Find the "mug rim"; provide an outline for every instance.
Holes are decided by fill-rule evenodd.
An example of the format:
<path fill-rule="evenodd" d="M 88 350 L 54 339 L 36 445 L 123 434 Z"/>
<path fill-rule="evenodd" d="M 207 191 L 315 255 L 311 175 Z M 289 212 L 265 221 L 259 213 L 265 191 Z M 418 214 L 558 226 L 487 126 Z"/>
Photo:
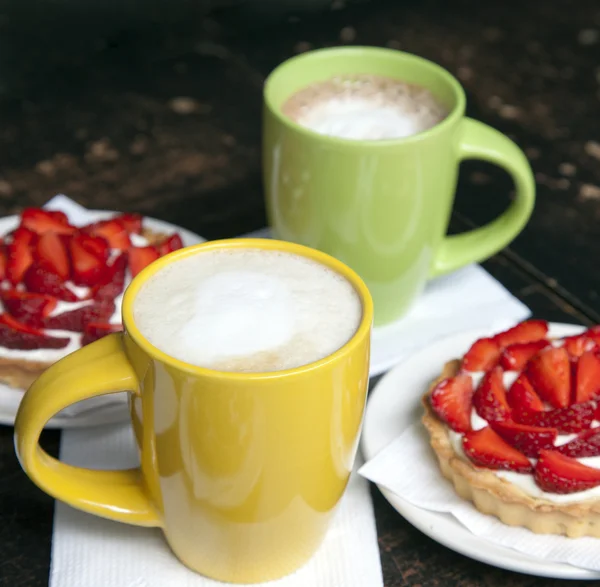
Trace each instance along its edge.
<path fill-rule="evenodd" d="M 380 47 L 364 46 L 353 46 L 351 47 L 330 47 L 308 51 L 285 60 L 273 69 L 266 79 L 263 88 L 263 101 L 265 106 L 278 121 L 298 133 L 308 138 L 317 139 L 332 146 L 347 147 L 368 148 L 386 147 L 416 143 L 432 137 L 442 132 L 453 124 L 465 114 L 466 98 L 464 90 L 459 81 L 446 69 L 432 61 L 414 54 L 398 50 Z M 414 63 L 423 68 L 430 70 L 446 81 L 454 93 L 455 103 L 452 109 L 444 119 L 434 126 L 424 131 L 404 137 L 373 140 L 365 139 L 353 139 L 321 134 L 299 124 L 282 113 L 281 107 L 275 105 L 272 88 L 278 77 L 289 74 L 289 70 L 305 61 L 317 61 L 323 59 L 338 57 L 350 57 L 354 55 L 370 55 L 374 58 L 395 58 L 401 61 Z"/>
<path fill-rule="evenodd" d="M 369 290 L 358 274 L 336 258 L 315 249 L 294 243 L 274 239 L 254 238 L 233 238 L 209 241 L 179 249 L 156 260 L 137 274 L 124 292 L 122 307 L 123 331 L 149 356 L 181 371 L 194 375 L 233 381 L 258 380 L 269 380 L 297 376 L 323 367 L 328 364 L 336 362 L 354 351 L 371 332 L 373 320 L 373 303 Z M 180 360 L 157 348 L 141 333 L 134 319 L 133 310 L 135 299 L 143 285 L 153 276 L 165 267 L 182 259 L 207 251 L 224 249 L 248 249 L 275 250 L 299 255 L 310 259 L 335 271 L 343 277 L 352 285 L 360 299 L 362 307 L 362 314 L 358 327 L 352 336 L 346 343 L 324 358 L 293 368 L 277 371 L 251 372 L 239 372 L 223 371 L 199 366 Z"/>

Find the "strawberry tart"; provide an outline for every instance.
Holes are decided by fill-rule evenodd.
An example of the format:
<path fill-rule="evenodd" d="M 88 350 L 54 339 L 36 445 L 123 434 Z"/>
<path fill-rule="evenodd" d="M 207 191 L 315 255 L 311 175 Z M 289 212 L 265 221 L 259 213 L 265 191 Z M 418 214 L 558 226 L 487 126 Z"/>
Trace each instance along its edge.
<path fill-rule="evenodd" d="M 554 339 L 549 336 L 547 322 L 531 319 L 493 337 L 478 339 L 463 357 L 449 362 L 423 399 L 425 410 L 423 420 L 443 475 L 452 482 L 457 493 L 474 504 L 479 511 L 495 516 L 508 525 L 526 527 L 536 533 L 600 537 L 600 327 L 594 327 L 576 336 Z"/>
<path fill-rule="evenodd" d="M 109 333 L 121 330 L 120 306 L 124 287 L 132 277 L 157 258 L 183 246 L 180 236 L 176 233 L 170 235 L 158 234 L 145 229 L 142 216 L 135 214 L 119 214 L 110 219 L 78 227 L 71 225 L 65 213 L 28 207 L 21 214 L 18 227 L 0 240 L 0 383 L 24 390 L 51 364 L 77 349 Z"/>

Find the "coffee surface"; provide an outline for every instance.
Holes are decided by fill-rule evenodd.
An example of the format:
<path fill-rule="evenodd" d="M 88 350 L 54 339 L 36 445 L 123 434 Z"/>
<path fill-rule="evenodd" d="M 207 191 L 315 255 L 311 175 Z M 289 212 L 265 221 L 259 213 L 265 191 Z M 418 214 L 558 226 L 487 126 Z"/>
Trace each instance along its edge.
<path fill-rule="evenodd" d="M 358 295 L 351 284 L 342 276 L 321 264 L 301 256 L 284 252 L 254 249 L 228 249 L 203 252 L 168 265 L 145 283 L 134 302 L 134 319 L 143 336 L 157 348 L 175 358 L 194 365 L 223 371 L 254 372 L 278 371 L 304 365 L 324 358 L 343 346 L 356 332 L 362 316 L 362 306 Z"/>
<path fill-rule="evenodd" d="M 428 89 L 393 78 L 371 75 L 356 75 L 354 76 L 338 76 L 325 81 L 313 84 L 296 92 L 283 105 L 282 112 L 297 123 L 320 134 L 355 140 L 376 140 L 402 138 L 420 133 L 436 125 L 446 117 L 448 112 L 434 97 Z"/>

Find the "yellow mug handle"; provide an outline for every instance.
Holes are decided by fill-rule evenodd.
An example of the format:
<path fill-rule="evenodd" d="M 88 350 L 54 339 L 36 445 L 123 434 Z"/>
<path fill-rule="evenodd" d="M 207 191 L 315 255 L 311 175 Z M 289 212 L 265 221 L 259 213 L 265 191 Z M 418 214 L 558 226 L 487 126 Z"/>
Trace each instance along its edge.
<path fill-rule="evenodd" d="M 64 408 L 79 401 L 101 395 L 129 390 L 135 393 L 139 390 L 138 378 L 128 360 L 123 348 L 123 333 L 114 333 L 104 337 L 63 358 L 45 371 L 32 385 L 24 395 L 17 414 L 15 424 L 15 448 L 20 464 L 29 477 L 45 492 L 77 509 L 112 520 L 143 526 L 161 526 L 160 518 L 146 491 L 140 469 L 105 471 L 87 469 L 64 464 L 47 454 L 39 445 L 39 437 L 46 423 Z"/>

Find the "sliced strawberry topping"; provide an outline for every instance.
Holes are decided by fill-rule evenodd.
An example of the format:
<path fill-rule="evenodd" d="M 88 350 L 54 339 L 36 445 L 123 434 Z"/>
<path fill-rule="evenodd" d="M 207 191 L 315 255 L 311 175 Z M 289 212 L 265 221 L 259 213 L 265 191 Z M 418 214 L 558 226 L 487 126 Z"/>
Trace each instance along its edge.
<path fill-rule="evenodd" d="M 565 494 L 577 492 L 592 488 L 600 485 L 600 469 L 596 469 L 583 465 L 574 459 L 554 451 L 541 451 L 534 472 L 534 476 L 537 484 L 543 491 L 560 494 Z"/>
<path fill-rule="evenodd" d="M 70 269 L 70 265 L 67 251 L 63 242 L 59 235 L 54 232 L 46 232 L 38 237 L 34 253 L 34 260 L 39 264 L 47 268 L 58 275 L 64 280 L 69 279 Z"/>
<path fill-rule="evenodd" d="M 82 338 L 82 345 L 85 345 L 95 341 L 111 333 L 122 331 L 122 324 L 94 323 L 90 323 L 85 326 L 84 334 Z"/>
<path fill-rule="evenodd" d="M 463 450 L 468 457 L 475 465 L 492 469 L 499 469 L 510 470 L 522 473 L 529 473 L 532 469 L 531 463 L 526 456 L 510 445 L 488 426 L 477 431 L 471 431 L 466 433 L 463 438 Z"/>
<path fill-rule="evenodd" d="M 106 260 L 96 254 L 89 242 L 93 242 L 88 235 L 78 234 L 73 237 L 69 244 L 73 270 L 72 273 L 73 282 L 78 285 L 89 286 L 106 283 L 108 274 Z"/>
<path fill-rule="evenodd" d="M 446 379 L 437 384 L 431 393 L 430 398 L 430 404 L 440 419 L 447 423 L 452 429 L 458 432 L 465 432 L 471 429 L 470 421 L 471 417 L 471 400 L 473 393 L 473 389 L 471 377 L 465 374 L 460 374 L 454 377 Z"/>
<path fill-rule="evenodd" d="M 155 247 L 151 246 L 144 247 L 131 247 L 128 252 L 130 273 L 134 277 L 147 266 L 159 258 L 159 254 Z"/>
<path fill-rule="evenodd" d="M 124 213 L 114 217 L 114 219 L 120 222 L 125 228 L 129 234 L 141 234 L 142 230 L 142 216 L 138 214 L 132 213 Z"/>
<path fill-rule="evenodd" d="M 128 232 L 124 224 L 116 218 L 98 222 L 88 225 L 82 229 L 83 232 L 102 237 L 108 242 L 110 248 L 122 251 L 126 251 L 131 245 Z"/>
<path fill-rule="evenodd" d="M 18 291 L 19 290 L 1 290 L 0 295 L 4 308 L 12 317 L 26 325 L 41 328 L 44 320 L 56 307 L 58 302 L 54 297 L 42 294 Z"/>
<path fill-rule="evenodd" d="M 26 208 L 21 215 L 21 225 L 29 229 L 38 234 L 43 234 L 47 232 L 54 232 L 60 234 L 73 234 L 77 229 L 70 225 L 65 215 L 60 212 L 54 212 L 36 208 Z"/>
<path fill-rule="evenodd" d="M 586 352 L 594 349 L 598 347 L 597 343 L 583 334 L 580 335 L 563 338 L 564 346 L 571 358 L 578 358 Z"/>
<path fill-rule="evenodd" d="M 128 258 L 125 252 L 116 257 L 111 264 L 107 266 L 107 279 L 106 283 L 96 286 L 92 292 L 91 297 L 98 299 L 106 298 L 113 299 L 123 292 L 125 280 L 125 276 Z"/>
<path fill-rule="evenodd" d="M 64 330 L 76 332 L 83 332 L 86 324 L 98 322 L 108 322 L 115 310 L 115 305 L 113 300 L 104 298 L 79 308 L 46 318 L 44 322 L 44 327 L 48 329 Z"/>
<path fill-rule="evenodd" d="M 507 394 L 507 399 L 508 403 L 512 409 L 514 419 L 519 422 L 518 418 L 519 414 L 527 414 L 544 410 L 544 405 L 542 401 L 536 393 L 526 375 L 521 373 L 513 383 L 510 388 Z"/>
<path fill-rule="evenodd" d="M 537 341 L 546 338 L 548 331 L 548 322 L 541 320 L 527 320 L 501 333 L 497 334 L 494 338 L 502 349 L 515 344 L 520 344 Z"/>
<path fill-rule="evenodd" d="M 556 448 L 557 451 L 566 456 L 576 458 L 598 456 L 600 455 L 600 428 L 592 428 L 580 432 L 576 438 Z"/>
<path fill-rule="evenodd" d="M 489 422 L 502 421 L 510 418 L 510 407 L 507 401 L 503 380 L 503 371 L 498 365 L 485 374 L 479 386 L 473 395 L 473 404 L 478 415 Z"/>
<path fill-rule="evenodd" d="M 35 233 L 24 227 L 19 227 L 12 233 L 12 241 L 7 247 L 7 277 L 14 286 L 22 282 L 25 273 L 33 261 L 33 249 L 35 238 Z"/>
<path fill-rule="evenodd" d="M 560 408 L 568 406 L 570 402 L 571 384 L 571 372 L 568 352 L 563 348 L 549 347 L 541 351 L 529 361 L 525 371 L 532 385 L 541 398 L 554 407 Z"/>
<path fill-rule="evenodd" d="M 49 270 L 45 267 L 34 263 L 29 267 L 24 276 L 23 281 L 28 291 L 38 293 L 49 295 L 64 301 L 73 302 L 78 301 L 77 297 L 71 290 L 67 288 L 63 279 L 57 274 Z"/>
<path fill-rule="evenodd" d="M 176 232 L 170 236 L 157 245 L 159 256 L 163 256 L 169 253 L 179 249 L 183 248 L 183 243 L 181 238 Z"/>
<path fill-rule="evenodd" d="M 491 424 L 494 430 L 510 445 L 529 457 L 536 458 L 541 450 L 553 449 L 558 433 L 557 429 L 532 426 L 531 426 L 508 421 L 504 422 L 496 422 Z"/>
<path fill-rule="evenodd" d="M 0 314 L 0 346 L 12 349 L 29 350 L 44 348 L 53 349 L 58 349 L 66 347 L 69 343 L 69 338 L 61 338 L 48 336 L 41 331 L 26 325 L 16 320 L 7 314 Z"/>
<path fill-rule="evenodd" d="M 581 355 L 577 364 L 575 378 L 575 403 L 584 402 L 588 400 L 597 398 L 600 394 L 600 359 L 594 351 L 586 351 Z"/>
<path fill-rule="evenodd" d="M 576 404 L 563 408 L 559 408 L 547 411 L 524 413 L 515 412 L 513 415 L 515 420 L 521 423 L 535 426 L 558 429 L 561 433 L 575 433 L 590 427 L 596 412 L 596 404 L 592 401 L 587 402 Z"/>
<path fill-rule="evenodd" d="M 483 338 L 476 341 L 465 355 L 463 359 L 462 366 L 464 370 L 472 372 L 477 371 L 485 371 L 495 366 L 500 358 L 501 350 L 496 342 L 490 338 Z"/>
<path fill-rule="evenodd" d="M 524 368 L 528 361 L 541 350 L 550 344 L 548 340 L 543 339 L 537 341 L 525 343 L 518 343 L 511 345 L 504 349 L 501 360 L 501 364 L 504 369 L 518 371 Z"/>

